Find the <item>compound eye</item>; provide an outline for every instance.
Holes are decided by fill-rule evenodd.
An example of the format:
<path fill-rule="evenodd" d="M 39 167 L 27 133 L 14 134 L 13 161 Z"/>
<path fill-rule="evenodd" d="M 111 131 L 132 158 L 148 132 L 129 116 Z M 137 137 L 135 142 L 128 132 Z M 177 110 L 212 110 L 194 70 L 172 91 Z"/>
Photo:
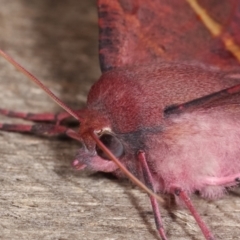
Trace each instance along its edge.
<path fill-rule="evenodd" d="M 119 139 L 117 137 L 110 134 L 104 134 L 99 138 L 102 143 L 111 151 L 113 155 L 117 158 L 121 157 L 124 153 L 124 149 L 123 145 Z M 110 160 L 108 156 L 97 146 L 96 147 L 96 151 L 98 155 L 102 158 L 106 160 Z"/>

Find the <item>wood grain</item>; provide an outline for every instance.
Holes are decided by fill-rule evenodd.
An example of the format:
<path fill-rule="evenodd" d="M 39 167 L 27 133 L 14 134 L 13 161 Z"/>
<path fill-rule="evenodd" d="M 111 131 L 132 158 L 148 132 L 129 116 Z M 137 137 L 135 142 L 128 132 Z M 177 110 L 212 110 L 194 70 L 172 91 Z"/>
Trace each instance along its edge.
<path fill-rule="evenodd" d="M 0 239 L 96 239 L 112 240 L 129 239 L 135 240 L 148 239 L 159 239 L 155 229 L 152 212 L 147 196 L 132 185 L 128 181 L 118 180 L 100 173 L 82 172 L 74 172 L 70 165 L 79 146 L 73 141 L 64 141 L 56 139 L 41 138 L 34 136 L 0 132 L 0 154 L 1 158 L 0 179 Z M 83 1 L 73 0 L 66 1 L 32 0 L 22 0 L 16 1 L 0 0 L 0 27 L 1 31 L 0 46 L 40 79 L 64 101 L 72 107 L 77 108 L 83 107 L 88 90 L 93 83 L 100 76 L 97 51 L 97 14 L 94 0 Z M 55 112 L 60 110 L 44 93 L 2 59 L 0 59 L 0 100 L 2 108 L 32 112 Z M 195 204 L 200 213 L 216 235 L 218 239 L 239 239 L 240 206 L 239 191 L 235 190 L 220 200 L 213 202 L 208 202 L 197 197 L 193 197 Z M 187 210 L 180 208 L 170 211 L 161 206 L 165 226 L 169 239 L 203 239 L 199 229 Z M 22 122 L 0 116 L 0 122 Z"/>

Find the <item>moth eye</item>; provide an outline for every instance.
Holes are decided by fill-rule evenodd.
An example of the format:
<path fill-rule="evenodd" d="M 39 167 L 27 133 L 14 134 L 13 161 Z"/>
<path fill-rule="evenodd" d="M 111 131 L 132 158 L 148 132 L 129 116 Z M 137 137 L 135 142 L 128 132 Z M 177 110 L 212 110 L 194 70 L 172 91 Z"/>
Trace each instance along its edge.
<path fill-rule="evenodd" d="M 118 138 L 110 134 L 104 134 L 99 138 L 102 143 L 111 151 L 113 155 L 117 158 L 121 157 L 124 153 L 124 149 L 123 145 Z M 96 147 L 96 151 L 99 156 L 104 159 L 109 160 L 110 160 L 108 156 L 104 153 L 102 149 L 100 149 L 97 145 Z"/>

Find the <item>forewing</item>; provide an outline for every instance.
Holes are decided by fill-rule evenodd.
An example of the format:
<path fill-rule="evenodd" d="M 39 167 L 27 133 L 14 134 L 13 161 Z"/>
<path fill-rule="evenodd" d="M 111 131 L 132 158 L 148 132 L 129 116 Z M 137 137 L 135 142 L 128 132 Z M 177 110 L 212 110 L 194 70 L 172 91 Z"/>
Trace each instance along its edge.
<path fill-rule="evenodd" d="M 101 69 L 104 72 L 110 69 L 129 65 L 145 63 L 160 59 L 167 61 L 195 61 L 217 66 L 223 69 L 232 69 L 239 66 L 240 56 L 240 0 L 219 1 L 209 0 L 174 0 L 170 1 L 164 0 L 117 0 L 113 1 L 107 0 L 98 0 L 99 24 L 100 33 L 99 40 L 99 53 Z"/>

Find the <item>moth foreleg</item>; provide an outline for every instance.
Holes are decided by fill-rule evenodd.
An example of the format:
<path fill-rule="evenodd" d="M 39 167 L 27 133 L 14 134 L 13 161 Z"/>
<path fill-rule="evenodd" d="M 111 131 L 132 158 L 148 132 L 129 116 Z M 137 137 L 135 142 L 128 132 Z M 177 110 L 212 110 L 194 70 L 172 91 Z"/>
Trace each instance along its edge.
<path fill-rule="evenodd" d="M 149 169 L 145 155 L 146 154 L 142 151 L 139 151 L 138 155 L 138 159 L 140 163 L 141 168 L 146 186 L 150 189 L 155 193 L 156 192 L 154 188 L 152 175 Z M 150 199 L 154 215 L 155 223 L 160 236 L 161 236 L 162 240 L 167 240 L 166 234 L 165 233 L 161 216 L 158 203 L 156 199 L 156 198 L 151 195 L 150 194 Z"/>
<path fill-rule="evenodd" d="M 0 129 L 1 131 L 14 132 L 27 133 L 44 136 L 67 136 L 76 140 L 81 141 L 81 139 L 77 133 L 71 129 L 68 128 L 64 126 L 49 124 L 36 124 L 32 125 L 18 124 L 0 124 Z"/>
<path fill-rule="evenodd" d="M 14 111 L 9 110 L 5 109 L 0 109 L 0 114 L 8 117 L 24 119 L 25 120 L 37 122 L 50 122 L 59 124 L 62 121 L 71 117 L 71 116 L 69 113 L 65 112 L 55 113 L 57 114 L 51 113 L 38 113 L 40 114 L 34 113 L 29 113 Z"/>

